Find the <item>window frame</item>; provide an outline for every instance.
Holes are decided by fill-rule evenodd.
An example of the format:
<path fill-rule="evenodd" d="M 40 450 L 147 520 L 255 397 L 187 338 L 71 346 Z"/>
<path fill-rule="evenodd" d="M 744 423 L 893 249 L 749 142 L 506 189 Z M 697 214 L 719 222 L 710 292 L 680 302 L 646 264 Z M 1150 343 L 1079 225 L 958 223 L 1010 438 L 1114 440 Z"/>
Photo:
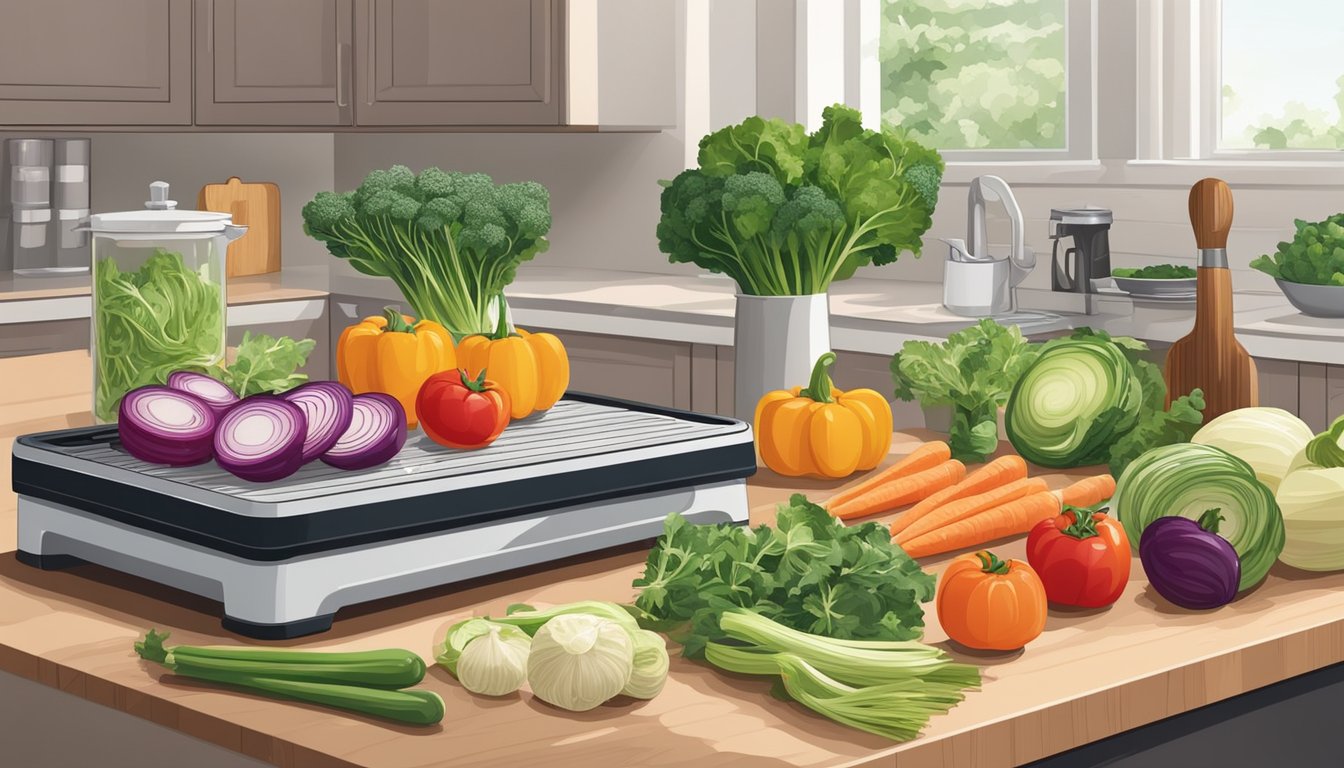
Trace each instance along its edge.
<path fill-rule="evenodd" d="M 1097 158 L 1097 4 L 1099 0 L 1065 0 L 1065 147 L 1061 149 L 938 149 L 949 166 L 991 163 L 1026 164 L 1095 165 Z M 881 18 L 881 0 L 846 0 L 846 102 L 860 107 L 870 128 L 876 128 L 880 122 L 882 89 L 879 50 Z"/>

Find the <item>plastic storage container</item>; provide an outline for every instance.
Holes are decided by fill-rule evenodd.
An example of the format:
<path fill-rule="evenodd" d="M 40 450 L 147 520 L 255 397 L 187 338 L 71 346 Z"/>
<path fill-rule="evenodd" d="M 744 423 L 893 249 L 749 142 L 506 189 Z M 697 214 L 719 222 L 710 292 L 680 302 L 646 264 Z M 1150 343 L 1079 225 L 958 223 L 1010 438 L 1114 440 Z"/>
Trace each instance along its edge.
<path fill-rule="evenodd" d="M 91 352 L 93 363 L 93 413 L 97 422 L 115 422 L 120 399 L 131 389 L 150 384 L 164 384 L 170 373 L 184 368 L 204 369 L 219 363 L 225 355 L 226 307 L 225 256 L 228 243 L 245 233 L 246 227 L 232 224 L 229 214 L 175 209 L 176 203 L 168 199 L 168 184 L 153 182 L 146 210 L 91 215 L 88 223 L 92 241 L 92 297 Z"/>

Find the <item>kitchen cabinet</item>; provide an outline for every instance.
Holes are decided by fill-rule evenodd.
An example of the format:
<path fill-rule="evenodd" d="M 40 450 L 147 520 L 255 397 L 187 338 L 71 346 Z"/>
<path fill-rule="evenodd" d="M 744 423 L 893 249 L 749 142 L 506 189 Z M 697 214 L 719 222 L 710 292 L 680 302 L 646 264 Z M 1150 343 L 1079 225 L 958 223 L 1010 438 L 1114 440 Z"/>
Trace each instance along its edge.
<path fill-rule="evenodd" d="M 560 96 L 563 39 L 559 0 L 494 0 L 486 4 L 475 0 L 357 0 L 355 7 L 357 120 L 360 125 L 555 125 L 561 123 Z"/>
<path fill-rule="evenodd" d="M 335 126 L 352 124 L 352 0 L 288 0 L 280 4 L 266 0 L 195 0 L 195 123 L 201 125 Z"/>
<path fill-rule="evenodd" d="M 192 121 L 191 0 L 126 0 L 114 3 L 97 0 L 0 0 L 0 107 L 0 125 L 56 126 L 141 125 L 190 125 Z"/>
<path fill-rule="evenodd" d="M 1329 426 L 1332 420 L 1344 414 L 1344 366 L 1309 363 L 1300 363 L 1300 415 L 1312 429 L 1318 432 L 1323 431 Z"/>

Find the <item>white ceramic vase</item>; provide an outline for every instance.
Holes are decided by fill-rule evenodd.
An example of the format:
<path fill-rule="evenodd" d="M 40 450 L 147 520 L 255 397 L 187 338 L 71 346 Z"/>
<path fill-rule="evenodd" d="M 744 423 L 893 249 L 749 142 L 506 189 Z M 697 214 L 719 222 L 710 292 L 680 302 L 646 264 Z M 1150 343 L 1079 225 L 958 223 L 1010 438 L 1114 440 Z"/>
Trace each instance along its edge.
<path fill-rule="evenodd" d="M 736 298 L 734 349 L 734 416 L 752 424 L 756 406 L 762 396 L 769 391 L 807 385 L 813 367 L 818 357 L 830 349 L 828 293 L 798 296 L 761 296 L 738 294 Z"/>

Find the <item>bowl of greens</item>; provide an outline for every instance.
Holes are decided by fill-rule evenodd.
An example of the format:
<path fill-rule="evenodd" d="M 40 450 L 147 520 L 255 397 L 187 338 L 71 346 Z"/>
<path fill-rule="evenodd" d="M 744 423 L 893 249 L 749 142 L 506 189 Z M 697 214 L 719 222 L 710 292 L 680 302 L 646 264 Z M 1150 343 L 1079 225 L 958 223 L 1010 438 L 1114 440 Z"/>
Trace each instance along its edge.
<path fill-rule="evenodd" d="M 1249 266 L 1272 276 L 1290 303 L 1304 315 L 1329 318 L 1344 317 L 1344 213 L 1339 213 L 1319 222 L 1295 221 L 1295 234 L 1291 241 L 1279 243 L 1275 254 L 1261 256 L 1253 260 Z"/>
<path fill-rule="evenodd" d="M 1112 276 L 1118 288 L 1135 296 L 1170 296 L 1194 294 L 1196 282 L 1196 270 L 1186 265 L 1159 264 L 1141 268 L 1119 268 L 1112 270 Z"/>

